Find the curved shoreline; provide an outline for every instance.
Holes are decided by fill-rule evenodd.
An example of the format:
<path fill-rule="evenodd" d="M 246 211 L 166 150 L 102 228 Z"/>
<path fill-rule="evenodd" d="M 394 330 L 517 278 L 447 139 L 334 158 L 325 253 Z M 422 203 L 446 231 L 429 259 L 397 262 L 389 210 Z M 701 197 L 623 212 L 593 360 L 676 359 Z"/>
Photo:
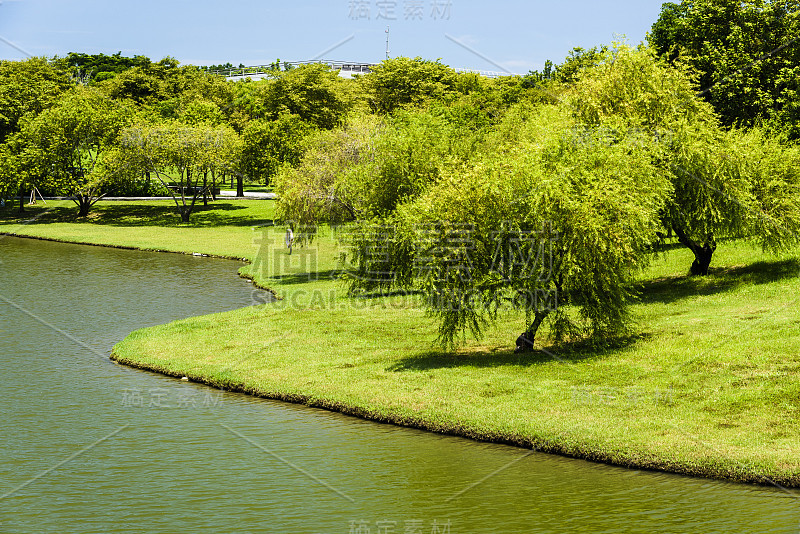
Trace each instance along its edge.
<path fill-rule="evenodd" d="M 251 264 L 250 260 L 246 258 L 231 256 L 213 254 L 181 251 L 120 245 L 105 243 L 96 243 L 67 240 L 30 235 L 23 235 L 15 233 L 5 232 L 0 232 L 0 238 L 5 237 L 13 237 L 23 239 L 30 239 L 60 243 L 110 248 L 126 250 L 174 254 L 189 256 L 202 257 L 227 260 L 245 263 L 247 265 Z M 276 300 L 281 299 L 273 289 L 262 285 L 250 275 L 243 273 L 239 269 L 238 276 L 241 278 L 249 281 L 257 288 L 271 293 Z"/>
<path fill-rule="evenodd" d="M 800 477 L 794 478 L 769 477 L 755 473 L 747 472 L 745 467 L 732 460 L 730 469 L 711 470 L 678 463 L 664 463 L 656 461 L 621 460 L 608 453 L 592 449 L 568 448 L 556 441 L 498 434 L 488 434 L 454 424 L 438 424 L 423 418 L 416 419 L 382 414 L 344 404 L 336 401 L 305 395 L 289 395 L 276 392 L 266 392 L 238 383 L 221 383 L 212 379 L 184 373 L 122 357 L 115 352 L 116 345 L 109 357 L 118 364 L 179 379 L 186 377 L 190 381 L 225 391 L 244 394 L 260 398 L 317 408 L 382 424 L 387 424 L 482 442 L 512 446 L 540 453 L 549 454 L 621 468 L 654 472 L 769 487 L 800 487 Z"/>
<path fill-rule="evenodd" d="M 456 420 L 439 422 L 422 417 L 409 417 L 393 412 L 390 405 L 384 407 L 388 412 L 367 409 L 341 402 L 334 399 L 302 394 L 288 394 L 277 391 L 264 391 L 239 382 L 221 382 L 210 377 L 187 373 L 161 365 L 149 364 L 134 358 L 121 356 L 116 345 L 112 350 L 110 358 L 119 364 L 168 376 L 179 378 L 186 376 L 192 381 L 228 391 L 241 393 L 263 398 L 323 409 L 366 420 L 492 443 L 504 444 L 545 453 L 620 467 L 768 486 L 800 487 L 800 474 L 789 476 L 766 476 L 752 471 L 734 459 L 724 459 L 713 467 L 665 461 L 654 454 L 633 458 L 600 449 L 578 442 L 570 446 L 565 440 L 534 436 L 510 435 L 499 432 L 488 432 L 460 424 Z M 82 245 L 102 246 L 112 248 L 193 255 L 197 253 L 101 243 L 91 243 L 4 232 L 0 232 L 0 236 L 7 236 Z M 213 254 L 202 254 L 203 256 L 251 263 L 248 259 Z M 240 271 L 239 276 L 252 282 L 255 286 L 275 294 L 274 290 L 261 286 L 254 280 Z"/>

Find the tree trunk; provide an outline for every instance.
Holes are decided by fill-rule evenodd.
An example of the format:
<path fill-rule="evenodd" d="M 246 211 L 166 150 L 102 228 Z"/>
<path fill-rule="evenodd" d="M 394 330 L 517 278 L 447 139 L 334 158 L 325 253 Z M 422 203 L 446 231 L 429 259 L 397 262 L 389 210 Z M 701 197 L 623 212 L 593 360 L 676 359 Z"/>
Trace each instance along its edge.
<path fill-rule="evenodd" d="M 239 174 L 236 179 L 237 185 L 237 197 L 242 197 L 244 196 L 243 185 L 243 175 Z"/>
<path fill-rule="evenodd" d="M 19 213 L 25 213 L 24 206 L 24 193 L 22 189 L 23 188 L 20 188 L 19 193 Z"/>
<path fill-rule="evenodd" d="M 91 202 L 89 197 L 83 196 L 78 196 L 78 205 L 79 209 L 78 216 L 81 217 L 87 217 L 89 213 L 91 206 Z"/>
<path fill-rule="evenodd" d="M 694 254 L 695 258 L 690 268 L 690 274 L 693 276 L 704 276 L 708 275 L 712 257 L 717 245 L 713 237 L 709 235 L 705 242 L 701 243 L 690 239 L 681 228 L 674 226 L 673 230 L 678 238 L 679 242 L 691 250 Z"/>
<path fill-rule="evenodd" d="M 196 204 L 199 195 L 196 189 L 192 197 L 191 203 L 187 205 L 185 201 L 181 210 L 180 210 L 182 222 L 186 223 L 190 222 L 190 216 Z"/>
<path fill-rule="evenodd" d="M 690 268 L 690 274 L 697 276 L 706 276 L 709 272 L 709 267 L 716 247 L 716 243 L 712 241 L 711 243 L 705 243 L 700 247 L 694 249 L 695 259 Z"/>
<path fill-rule="evenodd" d="M 519 336 L 516 341 L 516 346 L 515 353 L 520 353 L 532 351 L 534 344 L 536 335 L 542 323 L 550 312 L 550 310 L 543 310 L 534 312 L 534 318 L 531 324 L 524 333 Z"/>
<path fill-rule="evenodd" d="M 207 186 L 207 171 L 203 173 L 203 203 L 204 207 L 208 207 L 207 194 L 208 193 Z"/>

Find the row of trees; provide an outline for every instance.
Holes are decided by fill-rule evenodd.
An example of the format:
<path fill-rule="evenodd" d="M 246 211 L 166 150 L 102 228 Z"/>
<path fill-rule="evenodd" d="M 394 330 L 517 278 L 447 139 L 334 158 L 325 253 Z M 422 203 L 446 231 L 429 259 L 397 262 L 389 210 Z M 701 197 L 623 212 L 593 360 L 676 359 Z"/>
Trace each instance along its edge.
<path fill-rule="evenodd" d="M 451 99 L 478 91 L 488 101 L 471 105 L 470 112 L 478 112 L 485 123 L 506 100 L 518 98 L 523 83 L 516 78 L 503 82 L 500 92 L 474 75 L 460 75 L 438 62 L 401 58 L 386 62 L 360 80 L 344 80 L 322 63 L 282 71 L 278 69 L 265 81 L 232 83 L 194 67 L 180 67 L 171 57 L 157 62 L 141 57 L 71 55 L 53 60 L 38 58 L 18 62 L 0 61 L 0 151 L 4 164 L 0 170 L 0 191 L 4 196 L 19 195 L 22 211 L 24 193 L 35 187 L 57 194 L 73 196 L 83 217 L 99 197 L 110 190 L 152 190 L 151 181 L 170 186 L 182 217 L 188 217 L 197 195 L 186 201 L 184 193 L 198 191 L 196 176 L 235 176 L 237 189 L 241 195 L 245 177 L 267 183 L 284 166 L 295 166 L 318 134 L 341 126 L 348 115 L 358 112 L 384 114 L 405 106 L 415 106 L 434 100 L 445 105 Z M 229 161 L 210 169 L 206 161 L 194 160 L 183 165 L 161 167 L 169 172 L 154 172 L 142 154 L 134 159 L 123 139 L 131 139 L 130 129 L 166 136 L 163 145 L 173 145 L 176 132 L 194 138 L 193 130 L 205 130 L 204 138 L 224 139 Z M 90 74 L 98 69 L 113 69 L 113 76 L 97 78 Z M 189 159 L 194 142 L 187 142 L 182 145 Z M 137 186 L 124 187 L 126 181 Z"/>
<path fill-rule="evenodd" d="M 114 56 L 100 58 L 71 54 L 67 59 L 48 60 L 37 58 L 18 62 L 0 61 L 0 194 L 5 197 L 19 194 L 22 211 L 24 192 L 35 188 L 74 197 L 82 217 L 105 191 L 123 188 L 122 183 L 139 183 L 143 193 L 153 189 L 149 179 L 170 187 L 183 218 L 187 219 L 199 193 L 198 178 L 236 176 L 240 194 L 245 176 L 267 182 L 282 164 L 297 161 L 304 138 L 313 130 L 337 126 L 346 109 L 346 93 L 336 73 L 317 64 L 288 73 L 278 72 L 268 82 L 234 84 L 192 67 L 180 67 L 169 58 L 156 63 L 137 56 L 129 67 L 102 81 L 80 75 L 90 63 L 126 65 L 125 58 Z M 147 144 L 154 152 L 145 155 L 131 144 L 135 132 L 147 132 Z M 208 161 L 210 153 L 226 155 L 224 163 L 215 155 L 213 166 Z M 199 148 L 213 139 L 214 151 Z"/>

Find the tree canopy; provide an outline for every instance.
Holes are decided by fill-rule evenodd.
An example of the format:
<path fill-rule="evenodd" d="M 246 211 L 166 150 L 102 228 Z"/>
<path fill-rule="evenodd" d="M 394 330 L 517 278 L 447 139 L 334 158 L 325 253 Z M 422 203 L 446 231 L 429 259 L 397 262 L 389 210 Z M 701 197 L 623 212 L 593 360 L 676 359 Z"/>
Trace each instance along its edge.
<path fill-rule="evenodd" d="M 798 98 L 800 67 L 800 43 L 796 42 L 800 31 L 800 0 L 684 0 L 678 4 L 665 2 L 658 20 L 653 25 L 649 40 L 659 54 L 676 63 L 685 62 L 699 73 L 698 86 L 700 94 L 711 103 L 725 125 L 753 126 L 760 121 L 772 121 L 780 129 L 786 128 L 794 139 L 800 136 L 797 124 L 800 113 Z"/>
<path fill-rule="evenodd" d="M 400 57 L 385 60 L 373 68 L 369 74 L 362 77 L 363 87 L 371 109 L 378 113 L 389 113 L 400 107 L 411 105 L 418 105 L 434 99 L 440 99 L 453 91 L 457 78 L 455 71 L 438 61 L 425 60 L 419 57 L 413 58 Z"/>
<path fill-rule="evenodd" d="M 4 142 L 9 135 L 19 131 L 20 121 L 27 115 L 36 115 L 51 106 L 62 93 L 68 89 L 70 81 L 67 75 L 43 58 L 33 58 L 22 61 L 12 61 L 0 60 L 0 143 Z"/>
<path fill-rule="evenodd" d="M 39 186 L 45 185 L 49 190 L 61 191 L 71 195 L 79 208 L 79 216 L 86 216 L 91 206 L 100 198 L 103 185 L 110 177 L 104 166 L 105 155 L 116 145 L 119 132 L 130 121 L 131 110 L 121 103 L 112 101 L 94 89 L 79 87 L 63 95 L 55 104 L 38 115 L 23 122 L 16 158 L 20 161 L 16 168 L 25 167 L 28 171 L 42 177 Z"/>
<path fill-rule="evenodd" d="M 121 132 L 121 147 L 115 163 L 116 168 L 131 168 L 137 171 L 152 173 L 171 193 L 183 222 L 188 222 L 197 200 L 206 190 L 206 180 L 208 173 L 231 172 L 239 149 L 238 137 L 233 130 L 225 126 L 189 126 L 180 122 L 168 121 L 156 125 L 136 124 Z"/>
<path fill-rule="evenodd" d="M 695 94 L 696 81 L 692 72 L 685 66 L 669 67 L 647 50 L 635 51 L 622 49 L 614 53 L 609 53 L 605 62 L 586 72 L 576 84 L 570 100 L 582 122 L 597 126 L 607 117 L 619 117 L 624 128 L 645 132 L 659 151 L 658 162 L 663 173 L 671 179 L 672 192 L 660 215 L 665 231 L 674 233 L 696 256 L 690 271 L 694 274 L 707 274 L 718 236 L 752 237 L 768 248 L 779 249 L 794 244 L 799 228 L 796 222 L 800 198 L 789 197 L 792 208 L 773 213 L 771 207 L 778 199 L 754 192 L 760 187 L 747 170 L 758 164 L 774 165 L 764 158 L 775 153 L 761 146 L 747 146 L 741 139 L 754 139 L 741 130 L 724 131 L 711 106 Z M 785 173 L 773 177 L 782 184 L 771 191 L 776 193 L 795 187 L 796 177 Z M 765 232 L 765 216 L 776 227 Z"/>
<path fill-rule="evenodd" d="M 517 98 L 516 103 L 501 107 L 500 120 L 483 121 L 477 131 L 462 127 L 478 108 L 456 96 L 448 100 L 459 105 L 446 112 L 436 105 L 379 116 L 360 116 L 314 140 L 297 167 L 280 174 L 275 184 L 281 196 L 279 216 L 303 225 L 352 222 L 347 273 L 352 292 L 406 288 L 424 293 L 431 313 L 440 319 L 440 340 L 449 346 L 464 329 L 477 334 L 502 303 L 522 308 L 529 315 L 521 347 L 530 346 L 545 319 L 556 339 L 573 336 L 606 339 L 626 333 L 628 307 L 637 270 L 646 265 L 660 236 L 673 232 L 695 255 L 693 274 L 706 274 L 719 236 L 749 237 L 774 250 L 797 243 L 800 200 L 792 165 L 781 165 L 782 158 L 796 158 L 796 152 L 760 130 L 724 130 L 712 106 L 697 95 L 695 76 L 689 67 L 669 65 L 648 49 L 617 45 L 591 54 L 591 64 L 571 71 L 576 79 L 557 88 L 557 99 Z M 578 316 L 552 304 L 557 302 L 576 306 Z M 547 256 L 547 276 L 541 276 L 543 255 Z M 480 94 L 479 84 L 462 94 Z"/>
<path fill-rule="evenodd" d="M 182 221 L 188 222 L 200 196 L 212 191 L 217 179 L 236 176 L 238 193 L 243 195 L 245 178 L 274 186 L 277 220 L 306 229 L 298 236 L 313 238 L 316 224 L 344 225 L 344 276 L 351 292 L 411 291 L 423 295 L 430 314 L 439 320 L 439 340 L 450 347 L 467 331 L 478 336 L 505 305 L 525 313 L 518 349 L 530 349 L 544 324 L 555 340 L 580 339 L 606 343 L 630 332 L 629 304 L 636 298 L 635 277 L 666 239 L 673 237 L 694 253 L 690 274 L 706 275 L 721 238 L 746 238 L 777 252 L 797 243 L 800 230 L 800 149 L 795 144 L 795 4 L 789 1 L 749 0 L 742 2 L 699 0 L 665 5 L 650 37 L 652 47 L 606 46 L 573 49 L 561 65 L 547 63 L 541 72 L 488 79 L 473 73 L 459 73 L 438 61 L 401 57 L 384 61 L 367 74 L 348 81 L 322 63 L 281 70 L 279 61 L 263 80 L 234 82 L 167 57 L 157 63 L 141 57 L 71 55 L 61 59 L 0 63 L 0 192 L 14 194 L 38 185 L 75 197 L 81 215 L 116 182 L 153 181 L 171 193 Z"/>

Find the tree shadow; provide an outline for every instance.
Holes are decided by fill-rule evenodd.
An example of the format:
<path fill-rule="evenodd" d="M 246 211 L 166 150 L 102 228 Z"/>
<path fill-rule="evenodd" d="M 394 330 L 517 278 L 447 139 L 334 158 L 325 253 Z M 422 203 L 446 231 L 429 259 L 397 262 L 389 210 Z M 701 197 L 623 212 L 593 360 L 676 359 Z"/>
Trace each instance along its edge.
<path fill-rule="evenodd" d="M 304 284 L 314 282 L 338 280 L 341 270 L 337 269 L 328 269 L 330 270 L 307 272 L 269 276 L 269 279 L 277 281 L 281 285 L 285 285 Z"/>
<path fill-rule="evenodd" d="M 557 362 L 567 365 L 605 357 L 618 352 L 649 336 L 648 334 L 620 337 L 605 343 L 603 347 L 587 340 L 581 340 L 554 345 L 525 353 L 515 353 L 513 348 L 499 347 L 478 350 L 467 348 L 452 352 L 434 349 L 401 359 L 386 369 L 390 372 L 426 371 L 436 369 L 473 368 L 528 367 Z"/>
<path fill-rule="evenodd" d="M 383 298 L 404 297 L 416 297 L 424 294 L 419 290 L 409 290 L 400 289 L 396 290 L 359 293 L 348 295 L 350 298 L 357 299 L 371 300 Z"/>
<path fill-rule="evenodd" d="M 86 218 L 77 217 L 77 207 L 39 205 L 27 207 L 24 213 L 20 214 L 17 207 L 0 211 L 0 221 L 32 225 L 60 222 L 130 227 L 160 226 L 165 227 L 217 227 L 224 226 L 247 227 L 270 224 L 274 221 L 270 219 L 255 219 L 243 218 L 239 213 L 249 207 L 225 201 L 210 201 L 208 206 L 202 206 L 202 200 L 194 206 L 189 223 L 183 223 L 174 202 L 166 201 L 139 202 L 115 201 L 95 205 Z"/>
<path fill-rule="evenodd" d="M 800 276 L 800 260 L 793 258 L 784 260 L 770 261 L 761 261 L 749 265 L 711 268 L 708 276 L 690 276 L 686 275 L 660 278 L 637 283 L 637 288 L 640 292 L 638 302 L 643 304 L 658 303 L 671 303 L 680 300 L 697 296 L 706 296 L 729 291 L 741 286 L 765 284 Z"/>

